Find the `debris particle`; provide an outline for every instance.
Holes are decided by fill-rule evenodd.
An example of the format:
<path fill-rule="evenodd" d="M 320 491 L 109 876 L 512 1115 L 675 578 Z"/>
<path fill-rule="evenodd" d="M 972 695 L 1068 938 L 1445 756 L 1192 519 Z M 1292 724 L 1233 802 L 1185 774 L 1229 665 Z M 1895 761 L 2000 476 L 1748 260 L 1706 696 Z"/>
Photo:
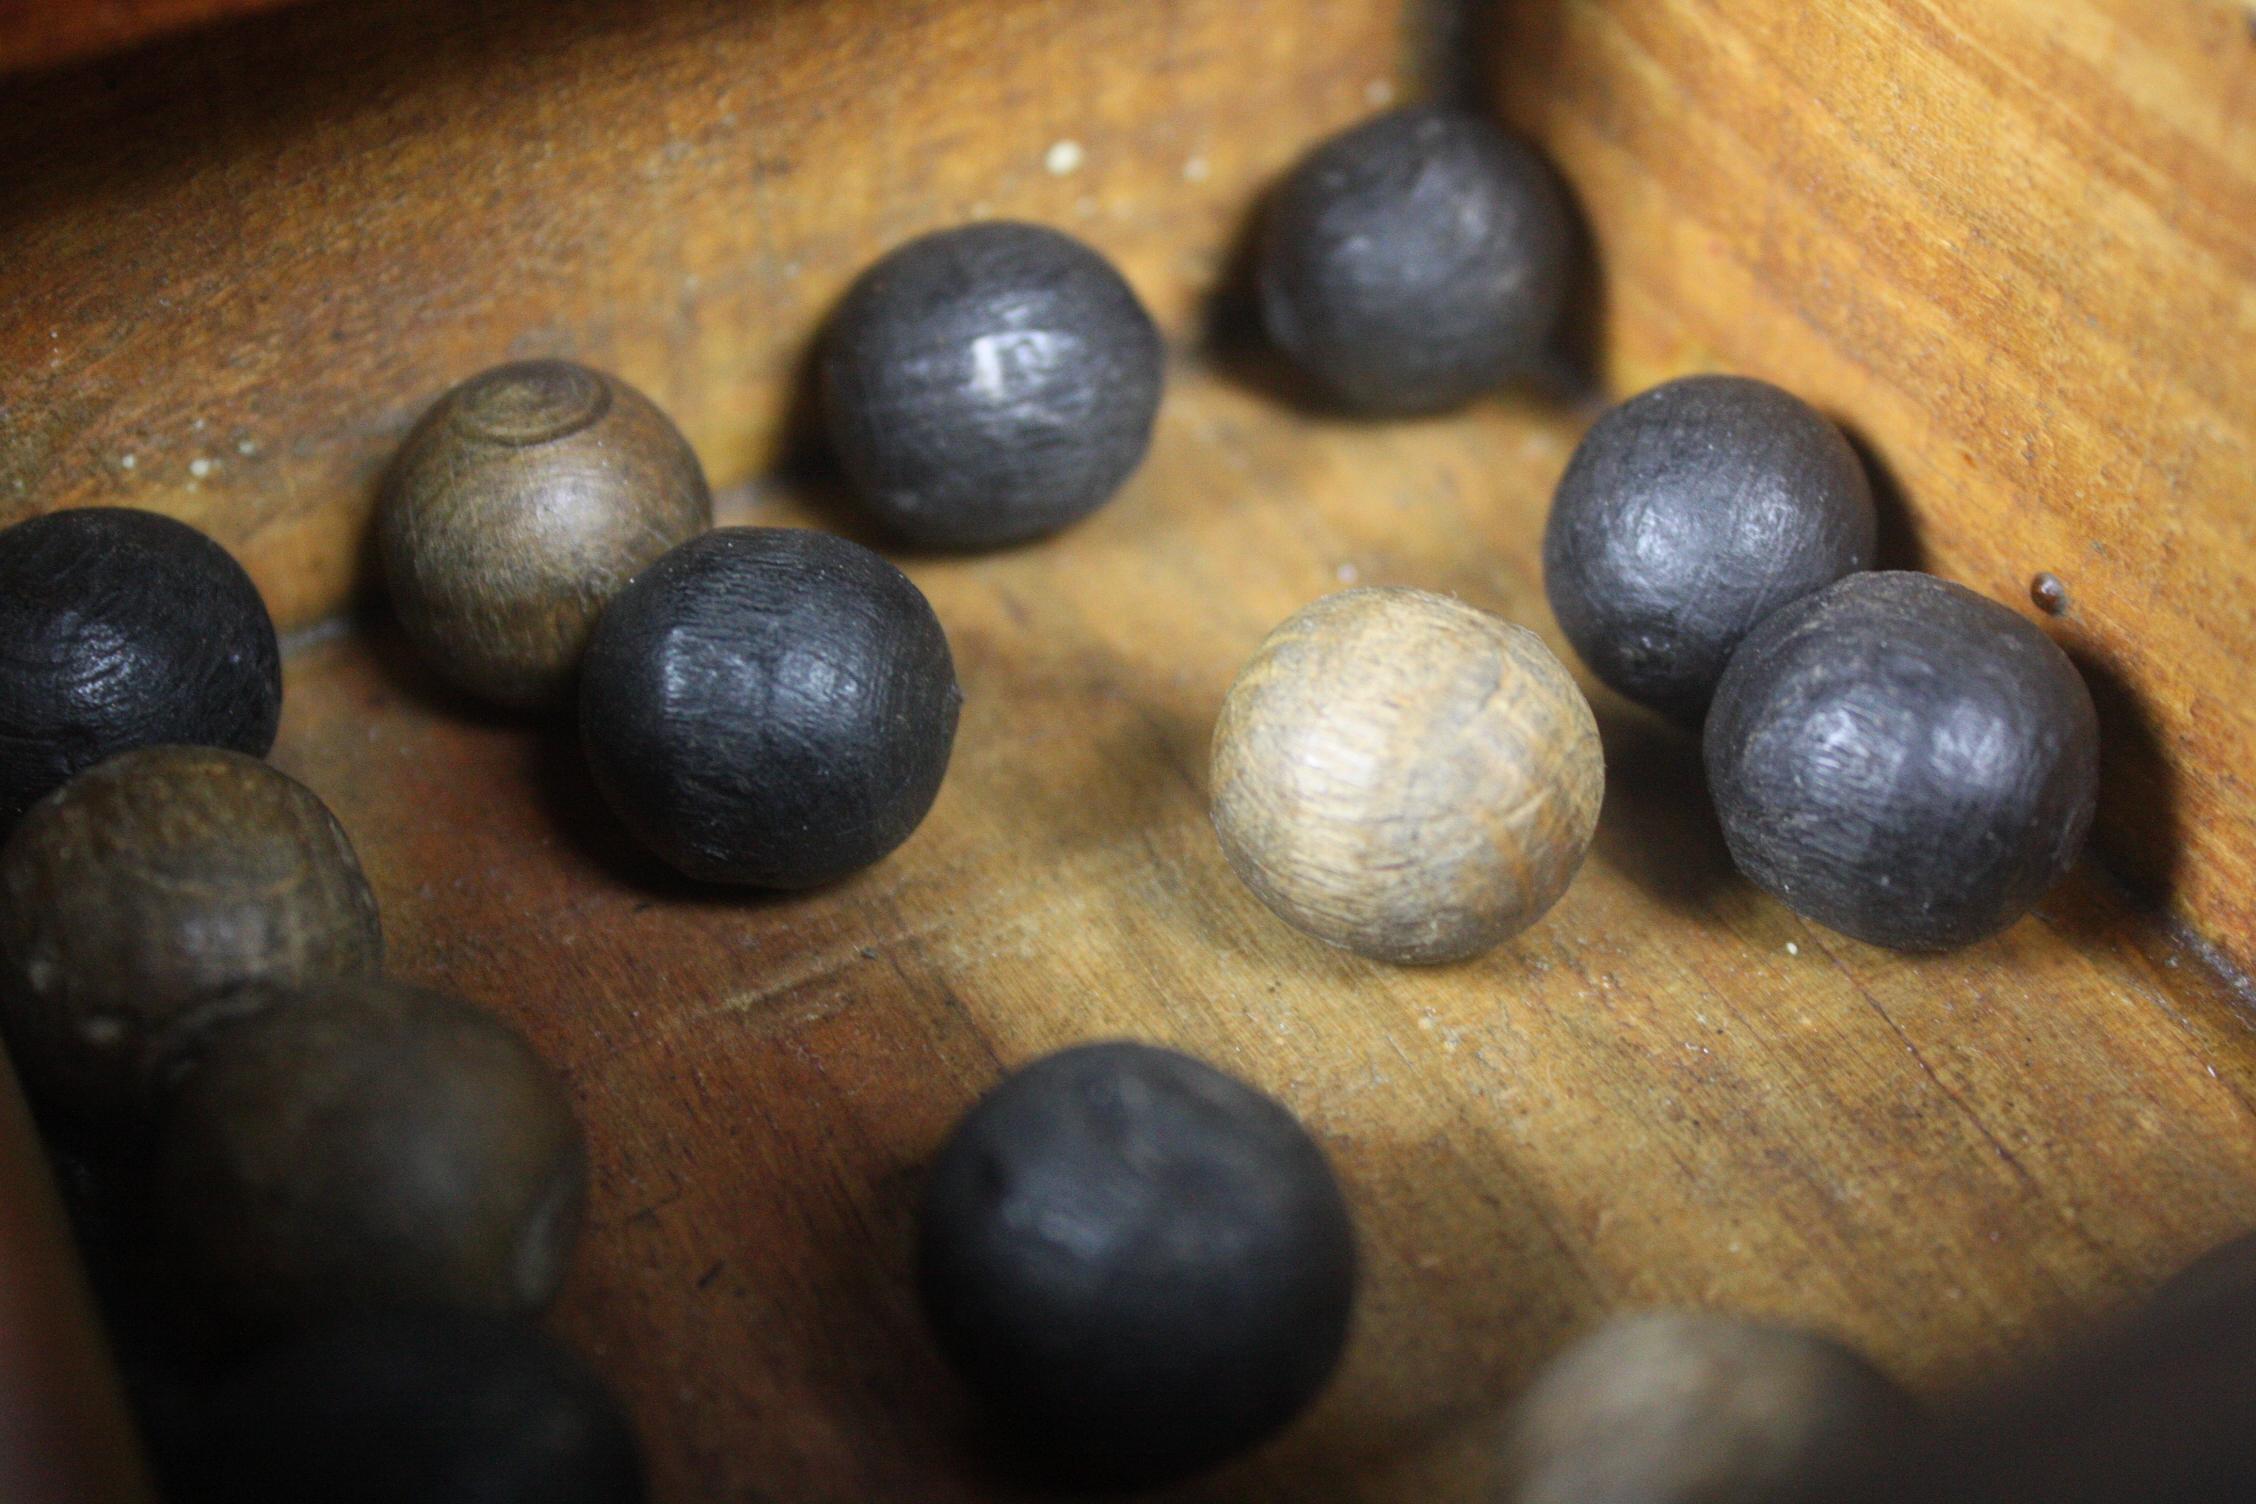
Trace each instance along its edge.
<path fill-rule="evenodd" d="M 192 477 L 199 479 L 209 476 L 214 468 L 214 462 L 205 457 L 197 457 L 190 462 L 189 471 Z"/>
<path fill-rule="evenodd" d="M 1047 171 L 1056 176 L 1068 175 L 1077 170 L 1085 159 L 1084 150 L 1078 142 L 1069 138 L 1057 141 L 1047 151 L 1044 161 Z"/>

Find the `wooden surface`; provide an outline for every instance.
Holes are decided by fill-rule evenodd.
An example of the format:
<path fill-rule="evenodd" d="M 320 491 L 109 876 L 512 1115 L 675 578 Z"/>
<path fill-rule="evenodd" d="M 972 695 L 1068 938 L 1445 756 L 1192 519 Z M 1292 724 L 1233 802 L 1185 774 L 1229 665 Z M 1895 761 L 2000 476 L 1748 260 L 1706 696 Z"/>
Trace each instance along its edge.
<path fill-rule="evenodd" d="M 155 507 L 203 525 L 241 555 L 286 627 L 336 611 L 354 586 L 379 471 L 423 407 L 454 382 L 502 359 L 559 354 L 618 371 L 675 417 L 720 485 L 773 463 L 795 416 L 802 364 L 818 323 L 849 279 L 882 250 L 923 231 L 986 215 L 1030 217 L 1076 232 L 1114 256 L 1171 335 L 1186 334 L 1259 188 L 1308 141 L 1387 98 L 1408 39 L 1403 0 L 642 0 L 335 0 L 181 38 L 78 69 L 0 83 L 0 524 L 39 509 L 94 502 Z"/>
<path fill-rule="evenodd" d="M 50 67 L 69 61 L 119 51 L 187 28 L 264 10 L 292 0 L 0 0 L 0 74 Z"/>
<path fill-rule="evenodd" d="M 1336 1156 L 1359 1220 L 1369 1275 L 1346 1370 L 1316 1411 L 1273 1450 L 1184 1493 L 1199 1500 L 1432 1500 L 1479 1477 L 1486 1419 L 1538 1362 L 1604 1309 L 1672 1301 L 1783 1315 L 1842 1333 L 1927 1390 L 1982 1370 L 2146 1289 L 2200 1248 L 2256 1221 L 2256 1047 L 2246 1013 L 2087 873 L 2002 938 L 1955 957 L 1897 957 L 1810 927 L 1731 875 L 1684 737 L 1597 693 L 1611 776 L 1594 855 L 1550 920 L 1481 962 L 1435 970 L 1387 969 L 1325 948 L 1278 923 L 1233 878 L 1204 819 L 1206 739 L 1238 664 L 1290 609 L 1350 581 L 1450 590 L 1558 637 L 1540 603 L 1537 524 L 1578 420 L 1519 401 L 1444 420 L 1370 426 L 1302 417 L 1272 391 L 1189 366 L 1174 373 L 1151 462 L 1115 505 L 1052 543 L 974 561 L 906 560 L 951 631 L 967 699 L 954 767 L 929 821 L 895 858 L 832 891 L 777 900 L 687 887 L 629 849 L 585 780 L 570 735 L 483 715 L 444 696 L 382 624 L 306 646 L 291 661 L 279 763 L 328 797 L 354 835 L 385 907 L 395 969 L 504 1010 L 568 1073 L 593 1142 L 592 1229 L 558 1319 L 632 1400 L 666 1501 L 1020 1498 L 968 1445 L 964 1406 L 923 1337 L 908 1278 L 918 1175 L 956 1115 L 1004 1069 L 1074 1040 L 1125 1034 L 1181 1045 L 1283 1096 Z M 767 488 L 723 498 L 724 520 L 838 523 L 823 493 Z"/>
<path fill-rule="evenodd" d="M 1722 368 L 1779 380 L 1849 423 L 1909 510 L 1898 552 L 1999 598 L 2023 599 L 2038 571 L 2057 573 L 2071 601 L 2058 633 L 2100 690 L 2110 790 L 2100 838 L 2141 884 L 2167 890 L 2195 925 L 2248 967 L 2256 958 L 2256 705 L 2241 689 L 2256 647 L 2256 5 L 2245 0 L 1556 0 L 1498 5 L 1495 59 L 1504 111 L 1552 149 L 1592 220 L 1602 294 L 1595 336 L 1608 386 L 1626 392 L 1682 372 Z"/>
<path fill-rule="evenodd" d="M 0 1050 L 0 1219 L 0 1497 L 12 1501 L 66 1501 L 70 1504 L 147 1504 L 150 1488 L 99 1318 L 78 1261 L 63 1208 L 12 1067 Z"/>

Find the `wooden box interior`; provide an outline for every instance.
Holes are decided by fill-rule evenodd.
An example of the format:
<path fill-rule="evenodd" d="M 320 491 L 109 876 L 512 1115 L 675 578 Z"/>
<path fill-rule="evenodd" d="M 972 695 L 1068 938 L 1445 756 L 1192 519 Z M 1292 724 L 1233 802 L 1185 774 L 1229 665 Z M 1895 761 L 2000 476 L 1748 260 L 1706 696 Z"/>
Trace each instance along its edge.
<path fill-rule="evenodd" d="M 657 1500 L 1021 1498 L 969 1442 L 970 1414 L 923 1337 L 908 1273 L 919 1170 L 963 1107 L 1013 1065 L 1071 1041 L 1128 1034 L 1190 1049 L 1282 1096 L 1332 1152 L 1359 1214 L 1367 1281 L 1348 1362 L 1315 1411 L 1256 1457 L 1178 1491 L 1187 1500 L 1478 1498 L 1492 1416 L 1537 1364 L 1606 1310 L 1676 1302 L 1779 1315 L 1837 1332 L 1934 1393 L 2140 1294 L 2207 1244 L 2256 1224 L 2256 1044 L 2237 967 L 2256 959 L 2255 702 L 2243 690 L 2256 631 L 2256 18 L 2237 0 L 737 0 L 0 4 L 0 523 L 63 504 L 145 505 L 196 521 L 243 556 L 293 638 L 278 764 L 319 791 L 352 831 L 385 908 L 393 970 L 501 1010 L 568 1076 L 593 1143 L 590 1226 L 554 1325 L 620 1388 L 647 1440 Z M 2056 572 L 2071 606 L 2044 623 L 2087 671 L 2104 712 L 2106 768 L 2096 857 L 2027 921 L 1965 953 L 1898 956 L 1814 928 L 1734 876 L 1705 805 L 1693 742 L 1596 688 L 1610 778 L 1596 851 L 1550 920 L 1482 961 L 1429 972 L 1365 964 L 1282 928 L 1230 876 L 1204 820 L 1205 745 L 1223 688 L 1268 627 L 1311 598 L 1354 581 L 1442 588 L 1558 637 L 1543 600 L 1537 545 L 1550 491 L 1599 394 L 1711 367 L 1780 380 L 1843 421 L 1882 478 L 1890 554 L 2028 610 L 2031 575 Z M 810 435 L 803 367 L 825 311 L 859 266 L 916 231 L 991 214 L 1053 222 L 1113 254 L 1171 338 L 1170 386 L 1150 460 L 1111 507 L 1053 542 L 979 558 L 900 557 L 948 625 L 968 699 L 950 779 L 924 829 L 895 857 L 832 890 L 780 899 L 689 887 L 630 849 L 592 794 L 569 728 L 486 714 L 437 688 L 388 626 L 362 554 L 384 459 L 433 394 L 500 358 L 557 353 L 619 370 L 677 416 L 721 488 L 721 519 L 858 529 Z M 1240 246 L 1262 188 L 1315 138 L 1390 101 L 1438 92 L 1486 101 L 1553 153 L 1588 222 L 1591 278 L 1555 379 L 1440 419 L 1378 423 L 1323 416 L 1243 337 Z"/>

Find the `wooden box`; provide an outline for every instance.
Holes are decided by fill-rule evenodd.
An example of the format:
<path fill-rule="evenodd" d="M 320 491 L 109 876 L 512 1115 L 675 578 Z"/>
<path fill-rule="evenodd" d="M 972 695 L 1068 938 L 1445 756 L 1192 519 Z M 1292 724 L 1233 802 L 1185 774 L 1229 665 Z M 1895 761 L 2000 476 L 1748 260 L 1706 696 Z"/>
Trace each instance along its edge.
<path fill-rule="evenodd" d="M 1347 1365 L 1316 1410 L 1273 1445 L 1180 1498 L 1308 1501 L 1477 1498 L 1492 1418 L 1537 1363 L 1606 1310 L 1677 1302 L 1788 1316 L 1845 1335 L 1929 1393 L 1995 1368 L 2256 1221 L 2256 1046 L 2239 967 L 2256 961 L 2256 606 L 2256 18 L 2241 0 L 578 0 L 0 0 L 0 522 L 75 503 L 150 506 L 205 526 L 242 556 L 293 637 L 278 763 L 323 794 L 354 834 L 385 908 L 394 970 L 502 1010 L 568 1075 L 593 1143 L 592 1216 L 554 1326 L 620 1388 L 644 1433 L 660 1501 L 1017 1498 L 968 1443 L 969 1412 L 924 1339 L 907 1274 L 918 1172 L 955 1116 L 1007 1068 L 1068 1041 L 1128 1034 L 1188 1048 L 1284 1097 L 1334 1155 L 1359 1215 L 1367 1282 Z M 1483 961 L 1431 972 L 1361 963 L 1282 928 L 1230 876 L 1204 819 L 1205 745 L 1222 689 L 1268 626 L 1346 581 L 1447 589 L 1548 634 L 1536 546 L 1552 486 L 1597 398 L 1703 368 L 1782 381 L 1844 422 L 1884 481 L 1888 554 L 2027 610 L 2032 575 L 2058 574 L 2070 607 L 2044 623 L 2087 672 L 2104 714 L 2105 773 L 2096 860 L 2000 939 L 1945 957 L 1883 953 L 1804 923 L 1731 872 L 1686 737 L 1596 689 L 1611 777 L 1595 855 L 1550 920 Z M 367 591 L 366 521 L 385 458 L 435 392 L 502 357 L 565 354 L 618 370 L 676 415 L 723 492 L 722 518 L 856 529 L 806 431 L 805 353 L 846 279 L 905 236 L 986 214 L 1053 222 L 1113 254 L 1172 340 L 1170 385 L 1151 459 L 1114 505 L 1055 541 L 982 558 L 904 558 L 950 629 L 968 699 L 951 777 L 928 823 L 893 859 L 828 892 L 766 899 L 671 882 L 620 838 L 592 795 L 568 731 L 467 708 L 420 671 Z M 1561 381 L 1440 419 L 1370 424 L 1312 415 L 1235 334 L 1239 246 L 1261 190 L 1315 138 L 1392 100 L 1438 92 L 1485 99 L 1552 152 L 1588 220 L 1590 279 Z M 0 1258 L 29 1269 L 31 1220 L 0 1217 Z"/>

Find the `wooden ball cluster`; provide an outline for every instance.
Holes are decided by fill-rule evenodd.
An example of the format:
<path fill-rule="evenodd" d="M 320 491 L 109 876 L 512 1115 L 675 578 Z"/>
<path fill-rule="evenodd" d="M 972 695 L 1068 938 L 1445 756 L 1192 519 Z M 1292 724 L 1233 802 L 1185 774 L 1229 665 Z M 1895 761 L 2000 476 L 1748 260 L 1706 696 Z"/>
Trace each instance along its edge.
<path fill-rule="evenodd" d="M 74 773 L 49 790 L 24 775 L 10 788 L 40 793 L 0 843 L 0 1027 L 31 1091 L 105 1160 L 146 1162 L 165 1265 L 210 1324 L 255 1338 L 310 1332 L 347 1317 L 372 1326 L 274 1359 L 273 1373 L 194 1399 L 200 1465 L 183 1464 L 184 1486 L 203 1498 L 578 1499 L 624 1504 L 641 1494 L 632 1446 L 609 1399 L 529 1334 L 493 1324 L 537 1312 L 561 1283 L 586 1197 L 582 1134 L 561 1085 L 520 1036 L 497 1018 L 444 995 L 385 979 L 378 905 L 345 830 L 310 789 L 224 742 L 266 749 L 281 692 L 273 629 L 246 575 L 210 539 L 160 517 L 63 513 L 0 534 L 0 573 L 19 570 L 24 592 L 0 595 L 0 676 L 28 731 L 14 775 Z M 312 1430 L 215 1446 L 251 1403 L 310 1422 Z M 522 1475 L 558 1483 L 535 1496 L 492 1492 Z M 282 1486 L 285 1466 L 309 1493 L 243 1492 Z M 26 662 L 27 644 L 53 649 L 52 661 Z M 446 1424 L 428 1422 L 444 1391 Z"/>
<path fill-rule="evenodd" d="M 2090 831 L 2096 799 L 2098 722 L 2088 689 L 2068 657 L 2029 620 L 1960 586 L 1914 572 L 1868 572 L 1877 533 L 1868 480 L 1842 434 L 1802 401 L 1763 382 L 1709 375 L 1672 382 L 1621 404 L 1591 428 L 1558 486 L 1544 538 L 1546 589 L 1564 631 L 1597 676 L 1623 694 L 1701 730 L 1708 784 L 1733 859 L 1745 875 L 1805 916 L 1864 941 L 1903 950 L 1942 950 L 1978 941 L 2019 919 L 2068 872 Z"/>
<path fill-rule="evenodd" d="M 1562 896 L 1589 848 L 1603 796 L 1603 758 L 1594 715 L 1570 676 L 1532 632 L 1448 597 L 1405 588 L 1371 588 L 1325 597 L 1277 627 L 1242 671 L 1223 704 L 1212 748 L 1212 818 L 1224 850 L 1240 877 L 1280 917 L 1321 939 L 1377 959 L 1407 963 L 1445 963 L 1478 954 L 1533 924 Z"/>
<path fill-rule="evenodd" d="M 384 976 L 376 902 L 348 838 L 315 794 L 264 764 L 282 696 L 275 632 L 246 573 L 185 524 L 97 508 L 0 532 L 0 911 L 0 1024 L 40 1096 L 141 1140 L 172 1266 L 233 1322 L 284 1341 L 185 1409 L 170 1446 L 188 1496 L 626 1502 L 642 1488 L 632 1435 L 609 1396 L 527 1324 L 563 1280 L 587 1196 L 587 1150 L 563 1085 L 507 1024 L 452 997 Z M 1801 914 L 1877 944 L 1927 950 L 1974 942 L 2024 914 L 2069 868 L 2092 821 L 2097 720 L 2076 668 L 2031 622 L 1954 584 L 1878 572 L 1872 487 L 1845 436 L 1802 400 L 1758 380 L 1705 375 L 1648 391 L 1597 422 L 1562 477 L 1542 546 L 1547 594 L 1565 636 L 1605 685 L 1702 732 L 1707 775 L 1733 860 Z M 494 367 L 441 396 L 406 439 L 385 484 L 374 535 L 400 625 L 443 678 L 502 707 L 572 708 L 594 787 L 641 846 L 688 879 L 785 891 L 839 881 L 898 850 L 935 807 L 963 704 L 948 634 L 917 584 L 869 548 L 808 528 L 720 527 L 696 453 L 657 406 L 613 374 L 545 359 Z M 938 1348 L 1017 1449 L 1083 1484 L 1165 1484 L 1254 1448 L 1306 1411 L 1341 1362 L 1357 1294 L 1357 1234 L 1326 1153 L 1283 1104 L 1189 1055 L 1122 1040 L 1058 1051 L 1006 1076 L 939 1145 L 918 1214 L 918 1289 Z M 1561 901 L 1592 845 L 1607 781 L 1597 716 L 1536 633 L 1449 596 L 1394 586 L 1325 596 L 1271 632 L 1222 700 L 1211 746 L 1211 821 L 1227 864 L 1279 919 L 1325 942 L 1391 964 L 1462 962 L 1521 934 Z M 1105 505 L 1145 457 L 1162 395 L 1162 342 L 1134 290 L 1096 250 L 1039 226 L 986 222 L 916 238 L 870 266 L 839 304 L 817 355 L 833 457 L 870 517 L 911 545 L 979 551 L 1059 532 Z M 1476 117 L 1421 107 L 1379 116 L 1319 146 L 1279 186 L 1254 250 L 1268 336 L 1339 404 L 1368 414 L 1436 411 L 1536 369 L 1562 317 L 1573 233 L 1560 187 L 1534 151 Z M 1609 1325 L 1547 1369 L 1513 1412 L 1500 1462 L 1514 1504 L 1790 1504 L 1903 1453 L 1921 1420 L 1900 1389 L 1852 1351 L 1811 1334 L 1722 1317 L 1659 1312 Z"/>

